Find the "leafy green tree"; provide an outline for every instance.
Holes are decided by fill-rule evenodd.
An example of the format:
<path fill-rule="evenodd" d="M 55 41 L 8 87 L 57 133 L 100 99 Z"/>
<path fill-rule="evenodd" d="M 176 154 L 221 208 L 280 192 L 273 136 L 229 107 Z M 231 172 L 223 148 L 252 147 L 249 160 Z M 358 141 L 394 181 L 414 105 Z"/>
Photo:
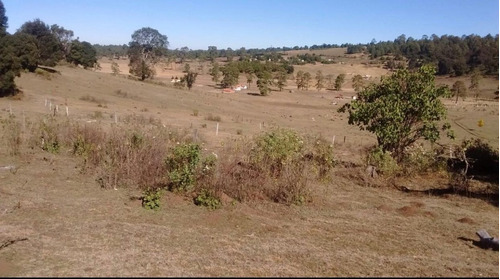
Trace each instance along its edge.
<path fill-rule="evenodd" d="M 56 36 L 51 30 L 49 26 L 39 19 L 35 19 L 34 21 L 29 21 L 23 24 L 17 32 L 18 33 L 24 33 L 29 34 L 35 37 L 37 41 L 37 45 L 40 53 L 38 64 L 50 66 L 54 66 L 62 59 L 64 55 L 63 48 L 61 44 Z"/>
<path fill-rule="evenodd" d="M 8 18 L 6 15 L 6 11 L 3 2 L 0 0 L 0 37 L 2 37 L 6 35 L 6 30 L 8 27 Z"/>
<path fill-rule="evenodd" d="M 470 83 L 469 90 L 473 92 L 474 92 L 474 97 L 477 99 L 479 95 L 479 85 L 481 78 L 481 74 L 478 70 L 474 70 L 470 78 Z"/>
<path fill-rule="evenodd" d="M 199 73 L 188 71 L 184 76 L 181 81 L 181 82 L 185 82 L 185 83 L 189 90 L 191 89 L 195 82 L 198 74 Z"/>
<path fill-rule="evenodd" d="M 117 63 L 114 61 L 112 61 L 111 66 L 111 68 L 113 75 L 117 75 L 121 72 L 119 67 L 118 63 Z"/>
<path fill-rule="evenodd" d="M 252 74 L 254 73 L 249 71 L 245 73 L 248 85 L 248 89 L 250 89 L 250 86 L 253 81 L 254 74 Z"/>
<path fill-rule="evenodd" d="M 304 85 L 304 72 L 300 70 L 299 70 L 296 75 L 296 81 L 297 89 L 299 90 L 303 88 L 304 87 L 303 83 Z"/>
<path fill-rule="evenodd" d="M 20 76 L 21 66 L 20 60 L 16 49 L 15 38 L 11 35 L 6 32 L 6 28 L 8 27 L 7 21 L 8 19 L 5 13 L 5 9 L 2 2 L 0 1 L 0 97 L 15 95 L 17 92 L 15 81 L 14 81 L 16 76 Z"/>
<path fill-rule="evenodd" d="M 17 90 L 16 86 L 14 81 L 16 76 L 20 76 L 21 66 L 19 59 L 16 54 L 15 44 L 13 42 L 13 36 L 8 34 L 0 37 L 0 97 L 2 97 L 16 94 Z"/>
<path fill-rule="evenodd" d="M 322 73 L 322 71 L 318 70 L 316 74 L 316 87 L 319 92 L 322 88 L 324 88 L 324 81 L 325 79 Z"/>
<path fill-rule="evenodd" d="M 270 72 L 266 70 L 265 70 L 257 73 L 257 79 L 258 77 L 257 84 L 257 85 L 261 94 L 261 95 L 266 96 L 269 94 L 270 90 L 271 80 L 272 76 Z"/>
<path fill-rule="evenodd" d="M 464 82 L 460 80 L 454 83 L 451 92 L 452 90 L 453 96 L 457 97 L 456 98 L 456 104 L 458 101 L 459 96 L 463 97 L 464 100 L 467 95 L 467 89 Z"/>
<path fill-rule="evenodd" d="M 38 65 L 38 61 L 40 54 L 37 46 L 37 42 L 34 36 L 24 33 L 17 33 L 11 36 L 11 43 L 15 50 L 15 54 L 18 58 L 20 63 L 21 68 L 29 70 L 30 72 L 34 72 Z"/>
<path fill-rule="evenodd" d="M 312 79 L 312 77 L 310 73 L 309 72 L 305 72 L 303 76 L 303 87 L 306 91 L 307 90 L 309 89 L 310 83 Z"/>
<path fill-rule="evenodd" d="M 208 46 L 208 58 L 209 58 L 211 62 L 215 62 L 215 59 L 218 55 L 218 51 L 216 46 Z"/>
<path fill-rule="evenodd" d="M 414 72 L 404 69 L 398 70 L 390 76 L 383 78 L 379 84 L 373 84 L 363 89 L 358 95 L 358 99 L 344 105 L 337 111 L 349 113 L 349 124 L 359 126 L 361 130 L 368 130 L 376 135 L 379 147 L 384 151 L 392 152 L 392 156 L 399 162 L 402 160 L 405 148 L 421 138 L 435 143 L 440 137 L 440 130 L 437 123 L 446 118 L 446 109 L 439 98 L 449 96 L 449 89 L 445 86 L 436 88 L 434 80 L 436 71 L 434 67 L 426 65 Z M 449 123 L 445 123 L 442 127 L 443 131 L 448 130 L 448 136 L 453 137 Z"/>
<path fill-rule="evenodd" d="M 355 75 L 352 79 L 353 88 L 355 89 L 355 92 L 358 92 L 363 88 L 364 84 L 362 76 L 358 74 L 359 75 Z"/>
<path fill-rule="evenodd" d="M 95 65 L 97 61 L 96 51 L 92 45 L 86 41 L 80 42 L 78 40 L 74 40 L 71 44 L 69 53 L 67 57 L 67 61 L 76 65 L 82 65 L 86 69 Z"/>
<path fill-rule="evenodd" d="M 234 62 L 231 62 L 222 67 L 222 73 L 223 77 L 221 82 L 223 87 L 227 88 L 235 85 L 238 83 L 239 75 L 239 70 L 237 66 Z"/>
<path fill-rule="evenodd" d="M 345 74 L 339 74 L 336 79 L 335 82 L 335 89 L 336 91 L 340 91 L 344 82 L 345 82 Z"/>
<path fill-rule="evenodd" d="M 280 68 L 280 69 L 276 74 L 276 80 L 277 78 L 276 84 L 280 91 L 286 86 L 287 76 L 286 70 L 284 68 Z"/>
<path fill-rule="evenodd" d="M 212 68 L 210 70 L 210 74 L 212 77 L 212 81 L 213 81 L 217 84 L 219 82 L 221 75 L 219 64 L 217 62 L 213 62 L 215 63 L 212 63 Z"/>
<path fill-rule="evenodd" d="M 128 56 L 130 60 L 129 65 L 130 69 L 129 72 L 138 77 L 143 81 L 147 78 L 152 78 L 155 74 L 154 67 L 161 57 L 165 56 L 167 48 L 169 44 L 167 36 L 162 34 L 157 30 L 149 27 L 145 27 L 135 31 L 132 35 L 132 40 L 129 44 Z"/>
<path fill-rule="evenodd" d="M 70 48 L 73 38 L 74 34 L 72 30 L 67 30 L 63 27 L 58 26 L 57 24 L 54 24 L 50 26 L 51 31 L 55 36 L 58 40 L 62 47 L 63 51 L 66 56 L 69 54 Z"/>
<path fill-rule="evenodd" d="M 231 62 L 233 59 L 234 55 L 235 55 L 233 50 L 231 48 L 227 48 L 226 53 L 226 57 L 228 62 Z"/>

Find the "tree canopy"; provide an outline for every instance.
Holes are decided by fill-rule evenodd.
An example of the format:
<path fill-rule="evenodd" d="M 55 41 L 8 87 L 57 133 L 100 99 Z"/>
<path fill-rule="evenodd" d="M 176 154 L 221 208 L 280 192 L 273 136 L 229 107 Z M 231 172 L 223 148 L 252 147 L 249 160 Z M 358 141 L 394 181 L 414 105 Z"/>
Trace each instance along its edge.
<path fill-rule="evenodd" d="M 358 99 L 346 104 L 340 108 L 339 112 L 349 112 L 349 125 L 357 125 L 362 130 L 368 130 L 376 135 L 378 143 L 382 150 L 391 152 L 397 160 L 401 159 L 405 148 L 409 146 L 419 139 L 423 139 L 433 142 L 439 139 L 440 133 L 437 123 L 446 118 L 446 109 L 439 98 L 449 96 L 449 91 L 447 87 L 436 87 L 434 81 L 436 72 L 434 67 L 426 65 L 413 72 L 406 69 L 399 70 L 389 77 L 383 78 L 379 84 L 373 84 L 363 89 L 358 95 Z M 440 130 L 449 130 L 450 125 L 446 122 Z"/>
<path fill-rule="evenodd" d="M 8 28 L 8 18 L 6 15 L 6 11 L 2 1 L 0 1 L 0 37 L 1 35 L 6 33 L 6 29 Z"/>
<path fill-rule="evenodd" d="M 132 40 L 129 44 L 128 54 L 130 61 L 129 65 L 130 67 L 130 73 L 137 76 L 143 81 L 147 78 L 151 78 L 155 75 L 154 66 L 158 61 L 159 58 L 165 55 L 169 44 L 167 36 L 162 34 L 157 30 L 149 27 L 145 27 L 135 31 L 132 35 Z"/>
<path fill-rule="evenodd" d="M 55 66 L 64 56 L 63 47 L 56 36 L 52 32 L 49 26 L 39 19 L 35 19 L 35 20 L 24 23 L 19 29 L 16 33 L 24 33 L 29 34 L 35 37 L 37 41 L 37 45 L 40 53 L 38 64 L 50 66 Z"/>
<path fill-rule="evenodd" d="M 89 67 L 93 67 L 97 62 L 96 51 L 92 45 L 88 42 L 84 41 L 80 43 L 78 40 L 74 40 L 71 44 L 69 53 L 67 57 L 67 61 L 76 65 L 82 65 L 85 69 Z"/>

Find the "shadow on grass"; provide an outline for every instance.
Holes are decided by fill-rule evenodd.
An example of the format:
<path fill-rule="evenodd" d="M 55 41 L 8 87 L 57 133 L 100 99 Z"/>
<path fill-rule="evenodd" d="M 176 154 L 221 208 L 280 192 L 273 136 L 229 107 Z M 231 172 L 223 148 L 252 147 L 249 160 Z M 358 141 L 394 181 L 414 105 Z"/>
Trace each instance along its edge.
<path fill-rule="evenodd" d="M 407 193 L 422 194 L 435 196 L 456 195 L 472 198 L 480 199 L 485 201 L 497 207 L 499 206 L 499 197 L 498 193 L 479 193 L 475 192 L 467 191 L 463 189 L 457 189 L 450 185 L 449 184 L 448 188 L 439 188 L 423 190 L 415 190 L 409 189 L 405 187 L 401 187 L 400 190 Z"/>
<path fill-rule="evenodd" d="M 259 93 L 254 93 L 251 92 L 247 93 L 247 95 L 256 96 L 263 96 L 263 95 Z"/>
<path fill-rule="evenodd" d="M 464 237 L 458 237 L 457 239 L 467 242 L 472 242 L 473 245 L 482 249 L 488 250 L 486 249 L 492 248 L 493 251 L 498 251 L 498 249 L 497 247 L 493 247 L 488 243 L 484 241 L 476 240 Z"/>

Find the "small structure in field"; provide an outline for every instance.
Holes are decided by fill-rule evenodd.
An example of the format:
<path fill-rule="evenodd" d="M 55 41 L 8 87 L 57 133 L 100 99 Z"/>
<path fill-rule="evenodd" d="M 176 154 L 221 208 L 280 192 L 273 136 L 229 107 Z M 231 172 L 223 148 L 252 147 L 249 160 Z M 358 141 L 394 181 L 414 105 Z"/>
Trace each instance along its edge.
<path fill-rule="evenodd" d="M 233 89 L 229 88 L 224 88 L 223 90 L 222 88 L 222 93 L 235 93 L 235 91 Z"/>

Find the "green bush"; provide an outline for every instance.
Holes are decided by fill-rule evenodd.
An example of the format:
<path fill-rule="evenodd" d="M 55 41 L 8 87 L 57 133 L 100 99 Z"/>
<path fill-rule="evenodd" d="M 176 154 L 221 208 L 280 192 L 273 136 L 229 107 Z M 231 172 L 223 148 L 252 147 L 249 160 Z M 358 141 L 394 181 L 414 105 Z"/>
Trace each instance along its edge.
<path fill-rule="evenodd" d="M 209 191 L 205 189 L 202 189 L 201 193 L 198 194 L 194 199 L 194 203 L 199 206 L 203 206 L 208 207 L 208 208 L 213 210 L 218 208 L 222 205 L 220 201 L 214 194 Z"/>
<path fill-rule="evenodd" d="M 93 147 L 92 143 L 88 142 L 86 138 L 83 135 L 79 134 L 73 143 L 73 154 L 87 158 L 91 151 L 92 151 Z"/>
<path fill-rule="evenodd" d="M 217 157 L 213 154 L 210 154 L 210 155 L 204 158 L 201 164 L 201 175 L 203 176 L 207 176 L 214 175 L 216 170 Z"/>
<path fill-rule="evenodd" d="M 400 166 L 397 163 L 390 152 L 384 152 L 380 147 L 376 147 L 370 151 L 367 156 L 367 164 L 375 166 L 379 172 L 390 176 L 399 174 L 401 170 Z"/>
<path fill-rule="evenodd" d="M 43 150 L 52 153 L 58 153 L 60 149 L 61 145 L 60 140 L 59 142 L 58 127 L 56 122 L 52 117 L 48 120 L 44 120 L 41 124 L 40 130 L 41 136 L 40 135 L 41 141 L 41 146 Z"/>
<path fill-rule="evenodd" d="M 183 144 L 175 147 L 172 153 L 166 160 L 167 171 L 170 182 L 169 189 L 177 191 L 190 191 L 196 182 L 196 169 L 200 160 L 200 153 L 201 149 L 198 144 Z"/>
<path fill-rule="evenodd" d="M 255 146 L 251 152 L 250 157 L 250 161 L 256 165 L 267 169 L 265 170 L 270 171 L 273 176 L 279 176 L 284 166 L 300 156 L 303 145 L 303 140 L 299 137 L 295 131 L 278 128 L 264 134 L 255 139 Z"/>
<path fill-rule="evenodd" d="M 160 209 L 160 201 L 162 196 L 162 192 L 160 189 L 154 190 L 148 189 L 143 193 L 142 202 L 142 206 L 147 209 L 156 210 Z"/>
<path fill-rule="evenodd" d="M 403 155 L 403 159 L 400 165 L 402 165 L 404 173 L 407 174 L 421 173 L 429 171 L 437 171 L 446 169 L 446 162 L 443 157 L 438 155 L 443 154 L 443 150 L 439 150 L 435 149 L 431 150 L 426 150 L 422 144 L 414 144 L 406 148 Z"/>
<path fill-rule="evenodd" d="M 308 151 L 305 153 L 304 157 L 308 160 L 312 161 L 315 167 L 318 171 L 318 175 L 320 179 L 325 178 L 330 171 L 334 167 L 336 162 L 334 156 L 333 147 L 324 137 L 318 136 L 320 137 L 313 138 L 307 146 Z"/>

